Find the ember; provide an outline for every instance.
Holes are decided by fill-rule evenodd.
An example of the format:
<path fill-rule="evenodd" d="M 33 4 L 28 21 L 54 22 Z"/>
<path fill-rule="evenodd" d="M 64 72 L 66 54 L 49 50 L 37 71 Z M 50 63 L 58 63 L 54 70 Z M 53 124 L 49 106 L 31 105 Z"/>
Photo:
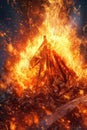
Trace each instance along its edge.
<path fill-rule="evenodd" d="M 0 37 L 4 39 L 6 43 L 5 50 L 8 55 L 2 70 L 0 80 L 0 123 L 0 130 L 54 130 L 73 130 L 79 129 L 83 130 L 87 129 L 87 83 L 86 79 L 87 75 L 87 58 L 86 60 L 87 47 L 86 43 L 87 43 L 85 36 L 79 36 L 78 31 L 78 26 L 75 21 L 71 16 L 71 12 L 77 13 L 80 17 L 79 9 L 76 8 L 73 0 L 69 1 L 69 0 L 63 1 L 65 0 L 47 0 L 49 1 L 41 0 L 42 1 L 37 0 L 37 2 L 29 0 L 22 1 L 16 0 L 11 1 L 7 0 L 7 5 L 9 6 L 20 15 L 20 19 L 22 20 L 22 15 L 27 19 L 19 22 L 20 24 L 19 31 L 15 29 L 16 34 L 13 39 L 7 37 L 8 29 L 6 32 L 0 31 Z M 9 17 L 7 20 L 11 20 Z M 29 29 L 28 31 L 27 26 Z"/>

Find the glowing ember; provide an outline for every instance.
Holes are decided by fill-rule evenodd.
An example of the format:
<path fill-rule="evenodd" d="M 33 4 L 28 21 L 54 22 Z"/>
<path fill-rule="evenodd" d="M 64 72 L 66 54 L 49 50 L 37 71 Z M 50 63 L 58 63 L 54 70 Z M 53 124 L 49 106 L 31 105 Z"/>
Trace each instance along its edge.
<path fill-rule="evenodd" d="M 86 107 L 78 105 L 81 103 L 84 105 L 86 101 L 84 96 L 86 92 L 86 87 L 87 83 L 86 79 L 87 75 L 87 68 L 86 53 L 87 49 L 86 45 L 87 41 L 86 38 L 80 38 L 77 33 L 77 26 L 74 20 L 70 15 L 70 9 L 74 4 L 73 0 L 69 1 L 69 0 L 63 1 L 65 0 L 48 0 L 48 2 L 44 4 L 40 3 L 43 8 L 43 16 L 40 12 L 39 8 L 35 4 L 33 8 L 30 1 L 28 3 L 31 9 L 31 16 L 28 20 L 30 29 L 29 36 L 27 42 L 21 43 L 21 45 L 17 43 L 14 44 L 10 42 L 7 46 L 8 55 L 9 55 L 4 68 L 5 73 L 2 73 L 1 78 L 0 84 L 1 90 L 1 99 L 5 105 L 1 105 L 4 109 L 8 111 L 6 121 L 3 117 L 3 122 L 5 120 L 5 125 L 4 127 L 1 120 L 1 129 L 7 127 L 11 130 L 26 130 L 30 128 L 35 129 L 48 129 L 49 126 L 53 124 L 53 126 L 57 123 L 58 129 L 63 129 L 70 130 L 72 126 L 77 125 L 71 123 L 77 119 L 80 125 L 79 117 L 82 116 L 83 127 L 87 127 L 86 123 L 87 117 L 86 118 L 87 112 Z M 24 33 L 23 25 L 24 24 L 20 23 L 20 32 L 22 36 Z M 5 37 L 6 33 L 0 32 L 0 37 Z M 74 6 L 74 12 L 79 14 L 77 9 Z M 73 99 L 80 96 L 83 96 L 80 103 L 80 99 L 81 98 Z M 16 1 L 14 0 L 12 6 L 16 6 Z M 8 99 L 8 103 L 5 100 L 6 95 Z M 24 8 L 26 5 L 22 3 Z M 37 24 L 33 24 L 37 20 Z M 3 110 L 0 115 L 3 115 Z M 7 0 L 8 4 L 11 3 Z M 28 16 L 30 12 L 27 12 Z M 35 16 L 39 16 L 38 18 Z"/>

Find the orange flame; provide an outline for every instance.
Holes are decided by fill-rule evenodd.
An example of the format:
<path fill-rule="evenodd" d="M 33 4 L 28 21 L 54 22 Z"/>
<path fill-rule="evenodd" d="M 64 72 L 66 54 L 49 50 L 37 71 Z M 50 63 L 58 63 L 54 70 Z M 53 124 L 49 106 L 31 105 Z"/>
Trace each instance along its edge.
<path fill-rule="evenodd" d="M 11 83 L 17 84 L 18 90 L 17 90 L 18 92 L 20 88 L 20 92 L 22 93 L 22 91 L 28 88 L 32 90 L 34 89 L 34 86 L 36 82 L 36 77 L 38 73 L 38 67 L 40 66 L 37 66 L 33 68 L 31 60 L 32 62 L 33 57 L 37 55 L 37 57 L 41 58 L 40 53 L 39 47 L 40 47 L 43 41 L 43 35 L 46 35 L 47 41 L 47 46 L 50 46 L 50 49 L 53 50 L 63 59 L 67 66 L 75 72 L 79 78 L 83 78 L 87 76 L 87 69 L 84 70 L 82 67 L 82 63 L 79 50 L 79 45 L 80 45 L 82 41 L 77 37 L 76 30 L 76 26 L 72 19 L 68 16 L 66 8 L 64 5 L 64 1 L 62 0 L 54 0 L 56 1 L 49 0 L 50 5 L 48 6 L 45 5 L 45 9 L 46 11 L 45 15 L 45 19 L 43 23 L 38 29 L 39 29 L 39 33 L 38 34 L 32 41 L 30 40 L 27 41 L 27 44 L 21 52 L 16 49 L 10 44 L 8 47 L 9 52 L 13 54 L 14 58 L 15 56 L 18 57 L 14 64 L 10 65 L 11 70 L 9 76 L 9 82 L 13 82 Z M 69 2 L 68 0 L 66 2 L 69 7 L 73 2 Z M 43 73 L 46 69 L 46 65 L 44 64 Z M 12 59 L 9 61 L 13 62 Z M 38 78 L 37 80 L 39 80 Z M 17 85 L 13 85 L 15 86 Z"/>

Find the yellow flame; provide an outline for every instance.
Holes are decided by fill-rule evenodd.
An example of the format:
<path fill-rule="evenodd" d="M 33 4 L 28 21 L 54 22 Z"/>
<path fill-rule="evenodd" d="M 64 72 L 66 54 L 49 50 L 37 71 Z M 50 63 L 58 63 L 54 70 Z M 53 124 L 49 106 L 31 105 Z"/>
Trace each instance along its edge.
<path fill-rule="evenodd" d="M 82 67 L 82 62 L 80 58 L 79 47 L 80 43 L 81 45 L 81 40 L 77 37 L 76 33 L 76 29 L 74 26 L 73 22 L 70 22 L 73 20 L 70 20 L 67 16 L 66 7 L 65 9 L 63 0 L 58 0 L 52 1 L 54 0 L 49 0 L 50 5 L 47 7 L 46 5 L 45 8 L 46 12 L 45 17 L 45 19 L 42 25 L 42 26 L 39 27 L 39 33 L 32 41 L 28 40 L 27 44 L 23 50 L 24 51 L 22 51 L 18 53 L 10 44 L 9 47 L 9 51 L 11 52 L 15 52 L 15 54 L 19 56 L 19 60 L 14 64 L 12 71 L 12 82 L 16 81 L 19 86 L 23 89 L 29 88 L 32 89 L 34 84 L 36 75 L 37 75 L 38 67 L 34 68 L 32 68 L 31 61 L 35 55 L 39 55 L 40 51 L 39 48 L 41 45 L 43 41 L 43 35 L 46 35 L 48 41 L 48 45 L 49 43 L 51 47 L 50 49 L 56 51 L 57 54 L 63 59 L 67 66 L 73 70 L 77 75 L 80 78 L 86 77 L 87 75 L 87 69 L 84 70 Z M 44 69 L 46 69 L 46 66 L 44 66 Z"/>

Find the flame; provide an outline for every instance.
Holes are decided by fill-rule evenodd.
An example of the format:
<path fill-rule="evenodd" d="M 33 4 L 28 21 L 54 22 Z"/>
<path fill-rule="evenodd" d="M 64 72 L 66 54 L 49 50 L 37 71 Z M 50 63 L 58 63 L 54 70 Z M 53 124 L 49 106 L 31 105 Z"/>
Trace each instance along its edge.
<path fill-rule="evenodd" d="M 40 27 L 38 27 L 39 33 L 32 39 L 34 40 L 29 39 L 25 45 L 25 46 L 22 47 L 22 49 L 18 50 L 10 44 L 9 43 L 8 50 L 11 54 L 11 56 L 13 55 L 8 62 L 9 63 L 8 68 L 10 68 L 9 81 L 10 82 L 12 82 L 16 88 L 17 92 L 21 94 L 25 89 L 29 88 L 30 90 L 34 90 L 34 87 L 38 79 L 36 79 L 38 72 L 39 66 L 37 66 L 33 67 L 32 63 L 33 59 L 35 56 L 39 58 L 37 59 L 41 59 L 40 52 L 41 50 L 39 49 L 43 42 L 44 41 L 43 36 L 44 35 L 45 35 L 47 40 L 47 44 L 48 48 L 52 51 L 54 50 L 63 60 L 67 66 L 75 72 L 79 79 L 87 76 L 87 69 L 84 70 L 82 67 L 83 61 L 81 61 L 79 49 L 79 45 L 80 45 L 82 41 L 81 39 L 77 37 L 76 27 L 77 27 L 74 22 L 70 17 L 67 11 L 66 6 L 64 6 L 64 1 L 62 0 L 54 0 L 56 1 L 49 0 L 50 5 L 48 6 L 44 5 L 46 11 L 45 15 L 45 19 Z M 45 63 L 44 62 L 44 67 L 41 69 L 43 69 L 42 74 L 46 71 L 47 68 Z M 68 0 L 66 1 L 67 5 L 67 6 L 71 6 L 73 2 L 74 1 L 69 2 Z M 14 60 L 14 65 L 13 62 L 12 57 Z M 19 91 L 20 89 L 20 93 Z"/>
<path fill-rule="evenodd" d="M 53 113 L 44 106 L 42 106 L 42 108 L 45 112 L 47 115 L 51 115 Z"/>
<path fill-rule="evenodd" d="M 38 22 L 38 33 L 36 34 L 32 33 L 36 30 L 32 29 L 31 34 L 26 43 L 16 44 L 9 43 L 7 47 L 8 52 L 9 56 L 6 62 L 5 68 L 6 74 L 2 73 L 2 80 L 0 80 L 0 84 L 1 90 L 7 90 L 7 94 L 6 92 L 8 102 L 2 107 L 7 107 L 9 111 L 11 110 L 12 112 L 7 114 L 16 115 L 8 119 L 6 117 L 6 122 L 8 125 L 9 129 L 14 130 L 18 129 L 20 130 L 31 129 L 32 125 L 39 127 L 40 123 L 41 118 L 45 115 L 39 113 L 44 113 L 48 118 L 46 121 L 46 123 L 51 115 L 54 118 L 52 115 L 54 110 L 58 106 L 60 111 L 60 103 L 56 100 L 59 95 L 60 101 L 64 100 L 64 103 L 68 101 L 73 99 L 72 90 L 72 86 L 78 87 L 79 83 L 75 81 L 80 80 L 85 83 L 87 74 L 87 65 L 83 56 L 80 51 L 80 45 L 84 42 L 84 46 L 86 46 L 87 42 L 86 38 L 79 38 L 77 31 L 78 26 L 76 25 L 75 21 L 71 18 L 70 13 L 68 9 L 73 5 L 73 0 L 69 1 L 70 0 L 63 1 L 65 0 L 47 0 L 49 1 L 48 5 L 44 5 L 45 10 L 43 23 L 40 25 Z M 82 106 L 78 109 L 79 113 L 76 112 L 74 117 L 70 113 L 71 118 L 75 118 L 73 117 L 80 118 L 80 114 L 82 114 L 83 125 L 87 127 L 87 108 Z M 62 123 L 61 127 L 62 125 L 66 130 L 71 129 L 72 119 L 70 118 L 69 120 L 64 117 L 58 120 L 59 124 L 58 125 Z M 62 83 L 61 78 L 64 82 L 64 78 L 58 67 L 58 63 L 64 70 L 67 76 L 66 67 L 71 73 L 70 77 L 68 76 L 69 83 L 65 82 Z M 76 92 L 77 96 L 81 96 L 85 95 L 85 91 L 84 87 L 80 85 L 81 88 Z M 76 75 L 74 79 L 74 84 L 72 79 L 73 71 L 74 71 Z M 47 96 L 43 103 L 43 101 L 41 98 L 45 98 L 41 94 L 43 93 Z M 34 14 L 38 15 L 39 11 L 36 7 Z M 0 31 L 0 36 L 3 37 L 7 35 Z M 34 27 L 32 17 L 29 22 Z M 25 30 L 20 29 L 20 33 L 23 35 Z M 4 101 L 5 94 L 1 95 L 1 99 Z M 79 11 L 74 8 L 75 13 Z M 67 87 L 70 91 L 65 91 Z M 85 31 L 86 26 L 82 29 Z M 59 92 L 61 88 L 63 92 Z M 12 101 L 11 99 L 12 93 L 13 94 Z M 17 95 L 17 102 L 15 96 Z M 50 104 L 51 98 L 53 100 Z M 51 83 L 52 80 L 54 80 L 52 84 Z M 36 102 L 32 102 L 33 99 Z M 35 105 L 35 111 L 33 105 Z M 49 102 L 46 104 L 47 100 Z M 50 119 L 48 125 L 50 124 Z M 43 121 L 41 122 L 45 125 Z M 40 112 L 38 111 L 40 108 Z M 61 97 L 62 94 L 62 99 Z M 38 108 L 37 106 L 38 103 Z M 51 107 L 52 104 L 52 109 Z M 20 119 L 21 116 L 21 121 Z"/>
<path fill-rule="evenodd" d="M 12 130 L 16 130 L 16 127 L 15 118 L 12 118 L 12 121 L 10 121 L 10 129 Z"/>

